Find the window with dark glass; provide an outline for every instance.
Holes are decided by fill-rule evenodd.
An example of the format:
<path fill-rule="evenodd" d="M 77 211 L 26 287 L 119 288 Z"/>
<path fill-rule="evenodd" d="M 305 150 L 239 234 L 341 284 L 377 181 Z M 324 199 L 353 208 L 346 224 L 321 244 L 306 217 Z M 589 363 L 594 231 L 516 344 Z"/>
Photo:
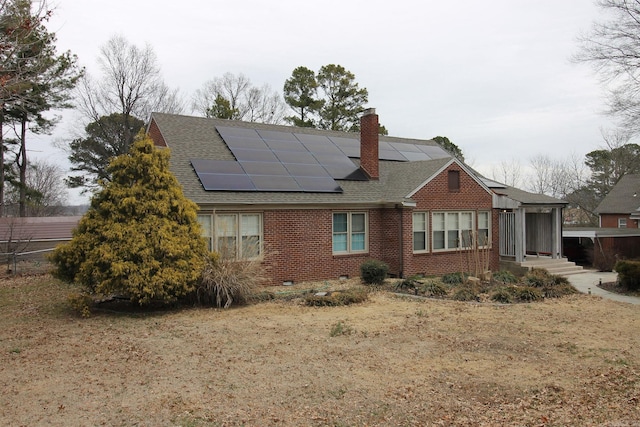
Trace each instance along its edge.
<path fill-rule="evenodd" d="M 448 172 L 448 187 L 449 191 L 454 192 L 456 192 L 460 190 L 460 172 L 456 170 L 452 170 Z"/>

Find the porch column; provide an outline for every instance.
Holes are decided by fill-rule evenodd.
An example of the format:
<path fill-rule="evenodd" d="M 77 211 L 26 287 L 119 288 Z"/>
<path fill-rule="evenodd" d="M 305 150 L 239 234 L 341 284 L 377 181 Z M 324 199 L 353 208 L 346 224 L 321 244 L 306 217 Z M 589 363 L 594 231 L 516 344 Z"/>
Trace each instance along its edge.
<path fill-rule="evenodd" d="M 552 208 L 552 219 L 553 223 L 552 238 L 553 239 L 552 246 L 552 258 L 562 258 L 562 208 L 555 207 L 557 208 Z"/>
<path fill-rule="evenodd" d="M 524 208 L 520 208 L 515 210 L 514 215 L 515 213 L 515 262 L 524 262 L 526 253 L 526 216 Z"/>

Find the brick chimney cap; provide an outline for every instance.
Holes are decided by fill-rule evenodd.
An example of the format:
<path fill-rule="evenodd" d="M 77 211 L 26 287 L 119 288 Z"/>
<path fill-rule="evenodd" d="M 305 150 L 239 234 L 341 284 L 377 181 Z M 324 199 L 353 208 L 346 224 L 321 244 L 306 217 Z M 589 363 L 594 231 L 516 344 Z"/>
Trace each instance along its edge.
<path fill-rule="evenodd" d="M 363 116 L 364 116 L 376 114 L 376 109 L 374 108 L 369 108 L 365 110 L 364 109 Z"/>

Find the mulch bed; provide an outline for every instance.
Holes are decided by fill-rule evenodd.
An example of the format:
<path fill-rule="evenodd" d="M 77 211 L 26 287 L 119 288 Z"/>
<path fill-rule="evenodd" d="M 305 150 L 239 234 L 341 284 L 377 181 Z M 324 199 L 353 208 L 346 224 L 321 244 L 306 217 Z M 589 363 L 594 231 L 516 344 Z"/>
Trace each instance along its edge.
<path fill-rule="evenodd" d="M 616 281 L 617 282 L 609 282 L 598 285 L 598 287 L 607 291 L 618 294 L 623 295 L 640 297 L 640 291 L 631 291 L 626 288 Z"/>

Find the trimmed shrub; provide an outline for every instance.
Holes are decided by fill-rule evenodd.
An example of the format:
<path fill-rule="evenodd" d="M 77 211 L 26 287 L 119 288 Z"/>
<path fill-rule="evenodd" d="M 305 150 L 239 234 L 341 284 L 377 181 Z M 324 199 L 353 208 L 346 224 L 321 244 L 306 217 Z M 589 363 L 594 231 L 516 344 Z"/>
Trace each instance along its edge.
<path fill-rule="evenodd" d="M 367 284 L 381 285 L 384 281 L 388 275 L 389 267 L 386 263 L 378 260 L 371 259 L 366 261 L 360 266 L 361 276 L 362 281 Z"/>
<path fill-rule="evenodd" d="M 515 291 L 515 295 L 518 300 L 526 302 L 530 302 L 542 300 L 544 297 L 542 291 L 538 288 L 531 286 L 525 286 L 521 287 L 517 287 Z"/>
<path fill-rule="evenodd" d="M 419 276 L 412 276 L 401 281 L 396 284 L 395 289 L 404 292 L 412 291 L 416 295 L 418 294 L 419 286 L 422 283 L 418 280 Z"/>
<path fill-rule="evenodd" d="M 548 285 L 552 284 L 552 279 L 550 274 L 546 270 L 538 269 L 532 269 L 523 277 L 523 281 L 525 285 L 532 287 L 541 288 Z"/>
<path fill-rule="evenodd" d="M 568 295 L 574 294 L 578 292 L 573 286 L 568 283 L 566 284 L 559 284 L 552 286 L 541 288 L 545 298 L 559 298 Z"/>
<path fill-rule="evenodd" d="M 368 291 L 364 288 L 358 287 L 345 290 L 337 291 L 332 292 L 325 296 L 309 295 L 304 300 L 305 305 L 310 306 L 343 306 L 363 302 L 368 299 Z"/>
<path fill-rule="evenodd" d="M 504 284 L 514 284 L 518 282 L 518 280 L 516 276 L 511 272 L 506 270 L 502 270 L 493 274 L 493 280 Z"/>
<path fill-rule="evenodd" d="M 425 296 L 434 297 L 438 297 L 443 296 L 447 294 L 447 290 L 444 285 L 438 282 L 434 281 L 428 281 L 427 283 L 423 284 L 420 290 Z"/>
<path fill-rule="evenodd" d="M 497 302 L 507 304 L 512 303 L 514 298 L 513 293 L 513 288 L 504 287 L 500 287 L 495 290 L 490 296 L 491 300 Z"/>
<path fill-rule="evenodd" d="M 640 261 L 635 261 L 624 260 L 616 262 L 614 269 L 618 274 L 618 280 L 622 286 L 629 290 L 640 290 Z"/>
<path fill-rule="evenodd" d="M 463 275 L 463 273 L 458 272 L 456 273 L 450 273 L 443 275 L 441 279 L 443 283 L 451 285 L 458 285 L 463 283 L 466 275 Z"/>
<path fill-rule="evenodd" d="M 466 287 L 461 287 L 455 291 L 453 295 L 453 299 L 459 301 L 478 301 L 479 299 L 478 295 L 472 288 L 464 286 Z"/>

